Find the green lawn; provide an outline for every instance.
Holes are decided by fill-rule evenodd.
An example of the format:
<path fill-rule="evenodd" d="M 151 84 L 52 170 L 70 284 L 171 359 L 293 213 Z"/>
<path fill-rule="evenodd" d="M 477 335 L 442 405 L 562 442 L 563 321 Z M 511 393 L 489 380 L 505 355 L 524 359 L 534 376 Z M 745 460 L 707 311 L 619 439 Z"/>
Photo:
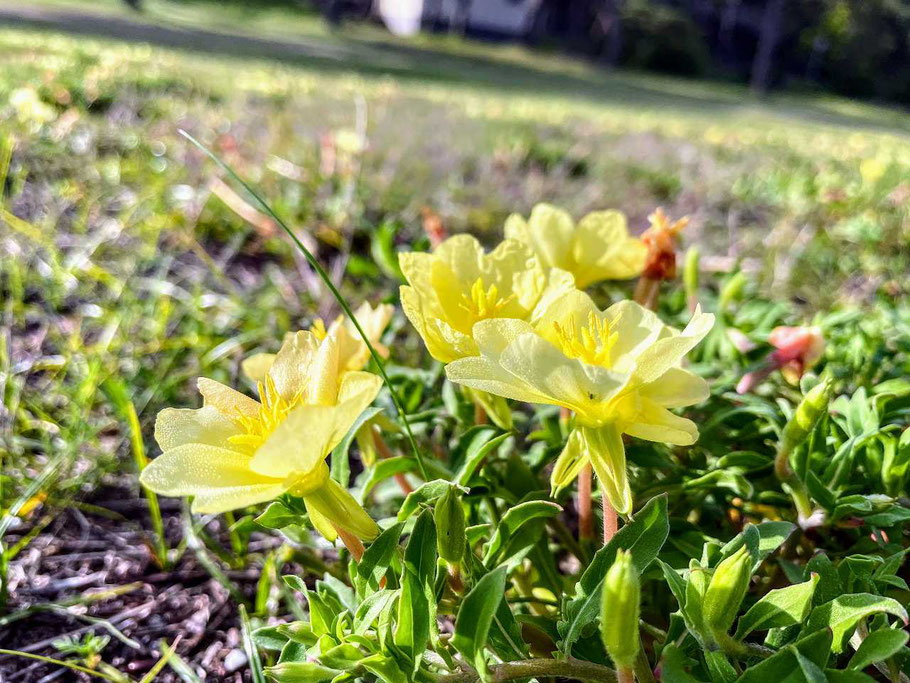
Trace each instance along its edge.
<path fill-rule="evenodd" d="M 149 539 L 152 527 L 137 493 L 134 459 L 156 454 L 151 428 L 156 412 L 167 405 L 195 405 L 194 378 L 204 375 L 235 384 L 243 354 L 276 349 L 285 332 L 337 314 L 334 302 L 288 242 L 220 182 L 218 169 L 177 133 L 183 128 L 211 147 L 254 184 L 305 237 L 347 296 L 393 301 L 399 281 L 395 251 L 426 244 L 421 216 L 434 211 L 450 233 L 469 230 L 490 244 L 498 241 L 505 216 L 545 200 L 564 206 L 577 216 L 595 208 L 621 208 L 637 233 L 656 206 L 693 217 L 683 242 L 699 247 L 706 284 L 714 292 L 740 270 L 748 275 L 739 299 L 774 295 L 764 323 L 744 312 L 741 325 L 797 322 L 906 297 L 910 251 L 910 115 L 826 96 L 779 95 L 759 100 L 738 87 L 624 72 L 611 73 L 561 57 L 450 40 L 392 40 L 370 26 L 331 35 L 313 15 L 248 17 L 233 4 L 211 17 L 212 3 L 176 3 L 149 1 L 149 24 L 264 34 L 281 44 L 263 47 L 230 40 L 179 49 L 21 27 L 0 29 L 0 395 L 0 453 L 4 457 L 0 508 L 22 516 L 6 527 L 12 611 L 20 619 L 32 614 L 15 590 L 68 578 L 51 563 L 32 566 L 29 543 L 84 531 L 92 540 L 119 533 Z M 197 528 L 194 571 L 217 558 L 263 616 L 270 609 L 244 570 L 276 560 L 271 547 L 230 555 L 232 537 L 215 521 Z M 178 504 L 165 502 L 167 533 L 174 549 L 168 567 L 189 555 Z M 400 313 L 394 322 L 396 365 L 424 356 Z M 45 614 L 34 636 L 10 635 L 2 647 L 23 646 L 67 631 Z M 905 308 L 869 315 L 869 325 L 908 325 Z M 142 576 L 141 560 L 124 560 L 123 577 Z M 40 3 L 53 10 L 82 8 L 75 0 Z M 131 17 L 112 0 L 92 10 Z M 28 598 L 64 601 L 71 594 L 38 592 Z M 305 553 L 294 561 L 319 567 L 320 558 Z M 127 427 L 134 408 L 141 431 Z"/>

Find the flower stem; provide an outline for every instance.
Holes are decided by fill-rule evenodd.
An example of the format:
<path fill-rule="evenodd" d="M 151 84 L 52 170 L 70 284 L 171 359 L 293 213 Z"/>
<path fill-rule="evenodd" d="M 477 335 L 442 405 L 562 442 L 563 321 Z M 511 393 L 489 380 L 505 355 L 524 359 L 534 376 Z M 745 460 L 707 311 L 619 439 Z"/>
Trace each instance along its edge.
<path fill-rule="evenodd" d="M 393 458 L 391 451 L 383 438 L 378 428 L 374 426 L 371 430 L 374 444 L 381 457 L 385 459 Z M 394 477 L 405 496 L 409 495 L 413 489 L 403 473 L 396 473 Z"/>
<path fill-rule="evenodd" d="M 634 294 L 634 300 L 641 305 L 652 310 L 656 310 L 657 306 L 660 287 L 660 280 L 656 280 L 643 275 L 639 279 Z"/>
<path fill-rule="evenodd" d="M 476 425 L 482 425 L 487 424 L 488 418 L 486 412 L 479 402 L 475 401 L 474 406 L 474 421 Z"/>
<path fill-rule="evenodd" d="M 341 528 L 337 526 L 334 527 L 343 543 L 355 560 L 359 563 L 361 560 L 365 551 L 365 547 L 360 539 Z"/>
<path fill-rule="evenodd" d="M 593 472 L 591 464 L 586 464 L 582 468 L 579 474 L 578 483 L 578 504 L 579 526 L 579 539 L 583 541 L 594 539 L 593 526 L 592 503 L 591 497 L 592 491 L 592 476 Z"/>
<path fill-rule="evenodd" d="M 632 669 L 617 669 L 617 677 L 618 683 L 634 683 L 635 679 L 634 673 Z"/>
<path fill-rule="evenodd" d="M 616 510 L 614 509 L 606 495 L 602 495 L 603 521 L 603 533 L 604 545 L 608 544 L 612 538 L 616 533 L 618 529 L 618 518 Z"/>

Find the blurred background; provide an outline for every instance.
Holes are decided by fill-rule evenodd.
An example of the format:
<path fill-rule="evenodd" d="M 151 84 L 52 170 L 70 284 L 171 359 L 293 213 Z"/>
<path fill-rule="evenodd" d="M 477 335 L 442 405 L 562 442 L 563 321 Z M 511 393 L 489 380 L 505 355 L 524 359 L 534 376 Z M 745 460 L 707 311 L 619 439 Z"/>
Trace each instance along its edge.
<path fill-rule="evenodd" d="M 330 296 L 274 222 L 178 132 L 186 129 L 249 180 L 302 237 L 351 301 L 396 301 L 399 250 L 428 248 L 431 236 L 470 230 L 489 246 L 499 241 L 506 216 L 547 200 L 579 217 L 593 209 L 620 208 L 637 235 L 658 205 L 674 217 L 691 215 L 681 248 L 697 247 L 705 283 L 730 293 L 728 325 L 748 331 L 809 322 L 828 311 L 826 334 L 838 328 L 838 310 L 857 328 L 907 330 L 910 225 L 910 0 L 334 0 L 316 3 L 275 0 L 0 0 L 0 510 L 0 647 L 128 669 L 138 677 L 154 663 L 161 640 L 183 635 L 177 659 L 214 680 L 235 680 L 245 665 L 234 605 L 243 600 L 258 619 L 278 614 L 281 569 L 289 560 L 318 575 L 321 558 L 307 545 L 292 550 L 257 532 L 250 517 L 191 519 L 177 499 L 162 499 L 157 519 L 138 490 L 136 470 L 155 453 L 153 418 L 165 406 L 196 406 L 195 378 L 203 375 L 240 387 L 239 360 L 250 352 L 275 351 L 284 333 L 338 313 Z M 417 399 L 439 376 L 415 370 L 422 347 L 400 314 L 391 325 L 396 377 Z M 0 654 L 0 671 L 15 680 L 54 680 L 55 668 Z M 862 367 L 879 363 L 859 333 L 848 345 Z M 598 292 L 601 301 L 629 295 L 622 286 Z M 682 289 L 667 305 L 684 308 Z M 761 294 L 774 302 L 748 307 Z"/>

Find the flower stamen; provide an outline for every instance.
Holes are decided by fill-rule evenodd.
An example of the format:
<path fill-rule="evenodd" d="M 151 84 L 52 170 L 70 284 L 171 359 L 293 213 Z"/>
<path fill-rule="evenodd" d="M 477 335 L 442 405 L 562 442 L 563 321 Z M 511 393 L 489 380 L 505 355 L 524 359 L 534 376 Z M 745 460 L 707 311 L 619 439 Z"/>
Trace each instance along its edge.
<path fill-rule="evenodd" d="M 472 285 L 469 294 L 462 294 L 462 300 L 459 304 L 461 308 L 468 312 L 477 321 L 496 317 L 502 309 L 516 298 L 515 293 L 505 297 L 500 297 L 498 287 L 494 284 L 485 290 L 482 277 L 478 277 Z"/>
<path fill-rule="evenodd" d="M 605 318 L 601 319 L 591 311 L 588 316 L 587 325 L 578 328 L 573 315 L 568 326 L 560 325 L 557 321 L 553 323 L 561 349 L 570 358 L 579 359 L 588 364 L 600 366 L 608 368 L 612 367 L 611 352 L 618 339 L 618 333 L 611 333 L 609 321 Z"/>

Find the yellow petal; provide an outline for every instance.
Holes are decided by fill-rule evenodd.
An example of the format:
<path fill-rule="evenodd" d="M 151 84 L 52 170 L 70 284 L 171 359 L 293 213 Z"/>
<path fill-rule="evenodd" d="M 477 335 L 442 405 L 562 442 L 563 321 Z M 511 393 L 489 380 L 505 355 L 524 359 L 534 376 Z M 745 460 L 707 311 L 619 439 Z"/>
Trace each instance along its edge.
<path fill-rule="evenodd" d="M 260 475 L 249 469 L 250 458 L 233 450 L 198 444 L 189 444 L 169 450 L 151 462 L 141 473 L 140 480 L 142 484 L 158 494 L 170 496 L 196 496 L 192 510 L 212 514 L 271 500 L 286 491 L 283 480 Z"/>
<path fill-rule="evenodd" d="M 370 540 L 376 537 L 380 531 L 379 527 L 348 491 L 339 485 L 336 481 L 329 479 L 323 487 L 305 497 L 308 510 L 314 509 L 334 526 L 346 531 L 364 540 Z"/>
<path fill-rule="evenodd" d="M 707 382 L 702 378 L 687 370 L 680 368 L 671 368 L 656 380 L 637 389 L 639 394 L 667 408 L 682 407 L 697 404 L 709 398 L 710 392 Z"/>
<path fill-rule="evenodd" d="M 217 381 L 206 378 L 198 378 L 197 386 L 204 399 L 204 405 L 212 407 L 228 417 L 235 417 L 239 415 L 255 419 L 258 415 L 260 404 L 253 399 Z"/>
<path fill-rule="evenodd" d="M 167 408 L 158 413 L 155 424 L 155 439 L 163 452 L 186 444 L 197 443 L 220 447 L 229 448 L 228 438 L 242 432 L 234 420 L 209 405 L 197 410 Z"/>
<path fill-rule="evenodd" d="M 337 402 L 339 374 L 340 370 L 338 341 L 336 335 L 329 335 L 321 341 L 307 373 L 306 379 L 306 395 L 308 403 L 327 405 L 333 405 Z"/>
<path fill-rule="evenodd" d="M 571 249 L 574 230 L 574 221 L 567 212 L 550 204 L 540 203 L 533 208 L 527 223 L 526 237 L 523 241 L 530 246 L 537 255 L 544 267 L 554 267 L 563 269 L 571 272 L 575 265 L 572 260 Z"/>
<path fill-rule="evenodd" d="M 656 380 L 670 368 L 677 365 L 686 354 L 693 348 L 707 335 L 714 323 L 714 315 L 702 313 L 699 306 L 686 328 L 682 332 L 676 335 L 659 339 L 642 352 L 637 360 L 635 376 L 638 381 L 646 383 Z"/>
<path fill-rule="evenodd" d="M 645 350 L 660 339 L 678 334 L 676 330 L 664 324 L 655 313 L 633 301 L 624 300 L 609 307 L 604 313 L 610 324 L 610 330 L 618 335 L 612 353 L 614 370 L 630 373 L 635 367 L 638 359 Z"/>
<path fill-rule="evenodd" d="M 646 440 L 681 445 L 691 445 L 698 439 L 698 431 L 696 425 L 690 420 L 677 416 L 657 403 L 644 397 L 639 396 L 635 398 L 630 398 L 620 410 L 622 422 L 622 430 L 629 435 Z"/>
<path fill-rule="evenodd" d="M 419 296 L 415 287 L 402 286 L 400 290 L 401 302 L 405 314 L 423 340 L 431 356 L 444 364 L 466 356 L 476 355 L 477 351 L 476 345 L 471 337 L 457 331 L 440 318 L 441 312 L 434 306 L 428 306 L 428 299 Z"/>
<path fill-rule="evenodd" d="M 295 474 L 302 476 L 311 472 L 326 459 L 331 449 L 331 440 L 335 430 L 335 407 L 320 405 L 302 405 L 293 409 L 256 451 L 249 463 L 249 469 L 261 475 L 282 479 L 290 477 Z"/>
<path fill-rule="evenodd" d="M 639 275 L 644 266 L 647 249 L 639 239 L 629 237 L 625 217 L 621 212 L 610 210 L 590 213 L 581 220 L 576 228 L 572 249 L 573 258 L 576 264 L 574 273 L 577 287 L 583 288 L 600 281 L 616 279 L 627 279 Z"/>
<path fill-rule="evenodd" d="M 617 512 L 622 515 L 629 515 L 632 510 L 632 494 L 627 474 L 625 453 L 621 433 L 615 424 L 611 423 L 598 428 L 578 427 L 603 493 Z"/>
<path fill-rule="evenodd" d="M 307 331 L 298 332 L 287 335 L 268 372 L 275 385 L 279 395 L 287 401 L 293 401 L 307 386 L 308 378 L 313 361 L 320 343 L 315 335 Z"/>
<path fill-rule="evenodd" d="M 241 369 L 244 375 L 253 383 L 264 382 L 266 377 L 276 358 L 276 354 L 264 353 L 258 353 L 250 356 L 242 361 L 241 365 Z"/>
<path fill-rule="evenodd" d="M 382 386 L 382 379 L 378 376 L 367 372 L 357 371 L 344 374 L 338 394 L 338 403 L 333 413 L 333 431 L 329 440 L 329 450 L 333 449 L 343 439 L 359 416 L 371 404 L 378 394 Z"/>

